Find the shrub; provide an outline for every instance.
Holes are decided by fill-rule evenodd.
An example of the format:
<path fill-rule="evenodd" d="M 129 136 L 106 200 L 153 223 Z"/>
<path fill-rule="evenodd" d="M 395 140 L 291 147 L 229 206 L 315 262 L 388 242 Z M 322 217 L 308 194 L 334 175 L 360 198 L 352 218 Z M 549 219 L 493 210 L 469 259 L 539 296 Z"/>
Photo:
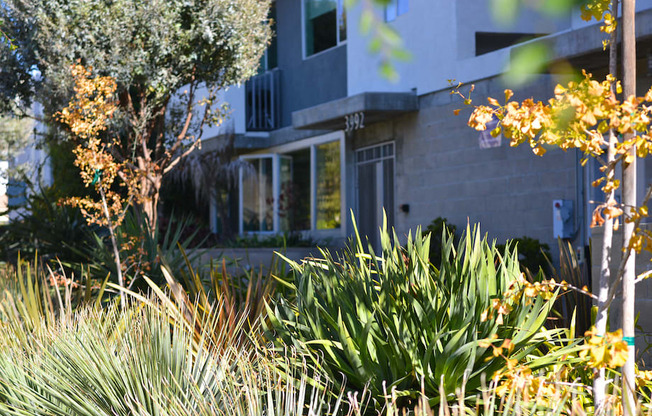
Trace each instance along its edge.
<path fill-rule="evenodd" d="M 335 260 L 327 250 L 321 251 L 326 260 L 311 259 L 300 264 L 289 261 L 296 273 L 287 297 L 282 296 L 268 308 L 269 336 L 278 347 L 291 346 L 308 355 L 334 380 L 345 380 L 350 389 L 361 391 L 367 387 L 377 405 L 384 403 L 384 398 L 393 388 L 402 405 L 417 399 L 421 390 L 435 403 L 443 398 L 454 399 L 456 389 L 464 382 L 472 398 L 480 387 L 483 373 L 490 377 L 509 362 L 524 360 L 528 354 L 533 354 L 556 330 L 546 330 L 543 326 L 554 302 L 555 293 L 547 292 L 547 300 L 540 296 L 528 297 L 519 289 L 526 284 L 521 275 L 515 253 L 507 249 L 502 253 L 480 236 L 480 229 L 468 230 L 455 248 L 452 236 L 444 236 L 442 243 L 442 264 L 438 271 L 427 259 L 430 246 L 429 236 L 422 237 L 418 230 L 414 239 L 410 234 L 406 247 L 402 248 L 395 233 L 392 238 L 385 226 L 381 235 L 382 257 L 373 257 L 365 251 L 359 235 L 355 244 Z M 500 343 L 512 344 L 509 348 L 499 349 Z"/>
<path fill-rule="evenodd" d="M 4 415 L 129 415 L 152 416 L 158 415 L 181 416 L 208 415 L 263 415 L 296 416 L 304 414 L 325 415 L 330 404 L 339 404 L 342 398 L 332 400 L 326 389 L 314 389 L 310 387 L 320 377 L 305 367 L 290 367 L 291 383 L 277 372 L 263 350 L 249 352 L 231 349 L 218 352 L 207 347 L 198 350 L 192 340 L 192 328 L 170 325 L 169 316 L 159 310 L 137 305 L 122 311 L 115 308 L 101 310 L 85 309 L 20 338 L 7 337 L 7 326 L 0 327 L 0 413 Z"/>
<path fill-rule="evenodd" d="M 443 238 L 451 236 L 455 239 L 457 228 L 454 224 L 449 224 L 447 219 L 442 217 L 438 217 L 430 223 L 422 234 L 423 236 L 430 235 L 430 249 L 428 255 L 430 262 L 438 268 L 441 264 L 441 258 Z"/>
<path fill-rule="evenodd" d="M 31 257 L 37 252 L 42 259 L 57 258 L 68 261 L 79 261 L 83 258 L 75 247 L 85 244 L 92 239 L 92 230 L 87 224 L 80 211 L 76 208 L 59 204 L 60 192 L 54 188 L 38 188 L 25 195 L 25 202 L 23 206 L 15 208 L 18 213 L 18 217 L 8 224 L 0 227 L 0 254 L 5 261 L 15 262 L 18 253 Z"/>
<path fill-rule="evenodd" d="M 541 269 L 545 275 L 549 275 L 551 271 L 550 264 L 551 255 L 549 245 L 541 242 L 537 239 L 525 236 L 509 240 L 503 245 L 496 245 L 500 252 L 504 250 L 506 246 L 510 246 L 510 250 L 518 250 L 518 258 L 522 271 L 529 274 L 531 277 L 536 276 Z"/>

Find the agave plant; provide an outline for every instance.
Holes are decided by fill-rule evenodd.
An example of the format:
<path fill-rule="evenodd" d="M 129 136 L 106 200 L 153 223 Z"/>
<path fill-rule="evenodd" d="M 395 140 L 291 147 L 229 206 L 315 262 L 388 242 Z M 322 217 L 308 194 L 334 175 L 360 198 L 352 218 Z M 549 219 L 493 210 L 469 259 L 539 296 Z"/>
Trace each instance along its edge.
<path fill-rule="evenodd" d="M 444 399 L 453 399 L 460 385 L 465 384 L 470 398 L 480 389 L 483 373 L 489 377 L 506 366 L 509 360 L 523 362 L 558 330 L 546 330 L 544 325 L 556 297 L 553 291 L 546 300 L 541 295 L 533 298 L 506 300 L 507 292 L 518 286 L 522 280 L 516 253 L 508 248 L 502 254 L 475 230 L 468 229 L 456 248 L 451 235 L 444 234 L 442 240 L 442 263 L 439 271 L 428 261 L 429 236 L 422 237 L 419 229 L 414 238 L 409 234 L 406 247 L 402 248 L 397 236 L 390 233 L 385 224 L 381 234 L 382 257 L 375 256 L 371 247 L 367 252 L 357 231 L 355 243 L 336 259 L 326 250 L 322 250 L 324 260 L 312 259 L 299 263 L 288 260 L 295 272 L 294 281 L 286 283 L 292 288 L 287 296 L 282 296 L 268 307 L 268 336 L 280 348 L 291 346 L 311 357 L 334 380 L 345 380 L 348 387 L 355 390 L 369 389 L 379 407 L 392 390 L 401 404 L 405 405 L 418 399 L 422 387 L 433 405 Z M 499 344 L 509 340 L 510 348 L 499 355 L 493 345 L 482 340 L 493 340 Z M 508 313 L 490 313 L 500 300 Z"/>
<path fill-rule="evenodd" d="M 192 339 L 195 333 L 184 326 L 170 325 L 170 317 L 159 308 L 150 308 L 141 304 L 125 309 L 115 307 L 102 309 L 84 308 L 62 320 L 49 324 L 44 322 L 39 331 L 31 332 L 21 340 L 5 343 L 0 348 L 0 414 L 7 415 L 155 415 L 274 415 L 287 416 L 335 414 L 343 407 L 341 394 L 333 400 L 327 390 L 312 388 L 319 377 L 303 366 L 291 368 L 287 374 L 278 373 L 263 349 L 245 353 L 238 349 L 215 350 L 205 346 L 199 349 Z M 0 331 L 7 331 L 4 325 Z M 0 332 L 2 338 L 8 335 Z"/>

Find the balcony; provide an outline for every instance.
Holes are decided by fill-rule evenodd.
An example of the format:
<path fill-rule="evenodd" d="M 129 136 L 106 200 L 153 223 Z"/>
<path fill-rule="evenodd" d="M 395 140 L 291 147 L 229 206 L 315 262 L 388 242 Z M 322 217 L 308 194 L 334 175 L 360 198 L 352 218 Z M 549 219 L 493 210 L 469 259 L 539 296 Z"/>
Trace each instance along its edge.
<path fill-rule="evenodd" d="M 274 69 L 253 77 L 245 83 L 246 109 L 246 131 L 270 131 L 280 128 L 280 69 Z"/>

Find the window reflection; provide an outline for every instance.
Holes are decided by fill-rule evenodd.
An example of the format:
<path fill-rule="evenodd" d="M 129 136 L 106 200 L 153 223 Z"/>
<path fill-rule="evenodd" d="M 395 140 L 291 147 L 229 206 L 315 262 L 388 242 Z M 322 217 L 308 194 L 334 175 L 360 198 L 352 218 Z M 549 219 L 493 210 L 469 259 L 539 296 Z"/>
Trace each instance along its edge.
<path fill-rule="evenodd" d="M 336 141 L 316 146 L 316 229 L 328 229 L 339 228 L 341 223 L 341 219 L 340 152 L 340 143 Z"/>
<path fill-rule="evenodd" d="M 242 199 L 243 203 L 243 231 L 247 232 L 264 231 L 273 231 L 273 185 L 272 168 L 273 164 L 271 158 L 262 158 L 251 161 L 253 168 L 246 173 L 243 179 Z"/>

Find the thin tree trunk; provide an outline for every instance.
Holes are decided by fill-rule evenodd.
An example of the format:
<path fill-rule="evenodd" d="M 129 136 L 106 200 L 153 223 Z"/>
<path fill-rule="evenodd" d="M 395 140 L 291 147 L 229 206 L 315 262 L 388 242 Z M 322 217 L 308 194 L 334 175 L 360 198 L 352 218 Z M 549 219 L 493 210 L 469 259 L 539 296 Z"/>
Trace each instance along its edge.
<path fill-rule="evenodd" d="M 614 223 L 613 218 L 607 218 L 604 225 L 603 245 L 601 255 L 601 261 L 598 292 L 596 324 L 596 334 L 599 336 L 605 336 L 608 317 L 608 306 L 609 290 L 611 283 L 611 271 L 610 266 L 612 262 L 613 227 Z M 600 369 L 594 380 L 593 385 L 594 404 L 597 414 L 600 410 L 605 400 L 606 390 L 605 369 Z M 617 56 L 618 30 L 614 30 L 610 36 L 609 63 L 609 73 L 617 78 Z M 607 163 L 610 167 L 615 158 L 615 147 L 618 140 L 613 130 L 609 130 L 609 144 L 607 152 Z M 612 14 L 614 18 L 618 18 L 619 0 L 613 0 L 611 8 Z M 606 197 L 606 203 L 610 205 L 615 203 L 615 191 L 611 190 Z M 608 178 L 608 182 L 613 181 L 615 171 L 611 167 L 607 173 Z M 616 94 L 614 81 L 611 86 L 612 94 Z"/>
<path fill-rule="evenodd" d="M 631 252 L 623 272 L 623 294 L 622 319 L 624 340 L 628 342 L 629 350 L 628 359 L 623 368 L 622 402 L 625 416 L 633 416 L 636 411 L 636 406 L 634 390 L 635 386 L 634 366 L 635 362 L 635 347 L 634 343 L 635 329 L 634 325 L 635 311 L 635 253 Z M 624 100 L 636 94 L 636 50 L 635 27 L 635 0 L 623 0 L 623 41 L 622 45 L 623 53 L 623 76 Z M 635 147 L 629 151 L 633 156 L 633 162 L 623 167 L 623 204 L 626 211 L 637 205 L 636 190 L 636 151 Z M 623 229 L 624 238 L 623 246 L 626 250 L 635 230 L 633 222 L 625 222 Z M 625 136 L 625 140 L 631 138 L 631 134 Z"/>
<path fill-rule="evenodd" d="M 114 231 L 114 228 L 108 208 L 104 191 L 100 186 L 100 193 L 101 195 L 104 213 L 107 219 L 113 251 L 117 274 L 118 280 L 118 284 L 121 288 L 125 287 L 121 268 L 122 269 L 119 251 Z M 126 305 L 125 293 L 121 293 L 120 296 L 121 307 L 124 309 Z"/>
<path fill-rule="evenodd" d="M 153 238 L 158 225 L 158 204 L 160 196 L 160 189 L 162 181 L 162 175 L 152 172 L 147 172 L 147 175 L 141 179 L 140 190 L 141 200 L 139 204 L 140 209 L 147 219 L 149 228 L 149 235 Z"/>

